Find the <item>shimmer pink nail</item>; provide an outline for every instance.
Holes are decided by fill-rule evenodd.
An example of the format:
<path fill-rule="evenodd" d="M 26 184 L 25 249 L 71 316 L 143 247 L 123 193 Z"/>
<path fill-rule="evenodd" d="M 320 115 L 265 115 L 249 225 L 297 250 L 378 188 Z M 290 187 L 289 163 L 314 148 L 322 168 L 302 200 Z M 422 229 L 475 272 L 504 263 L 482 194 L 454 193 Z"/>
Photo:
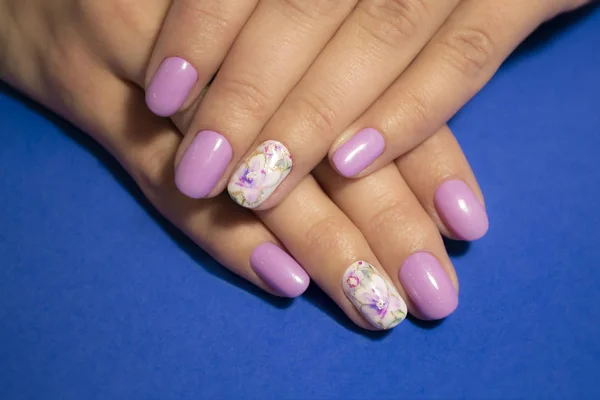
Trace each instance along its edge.
<path fill-rule="evenodd" d="M 376 130 L 372 128 L 365 128 L 358 132 L 351 138 L 336 150 L 332 158 L 333 163 L 340 174 L 345 177 L 352 177 L 360 173 L 365 169 L 383 153 L 385 146 L 385 141 L 382 135 Z"/>
<path fill-rule="evenodd" d="M 445 318 L 455 310 L 458 304 L 458 295 L 451 281 L 435 257 L 429 253 L 425 252 L 419 252 L 408 257 L 403 264 L 399 272 L 399 279 L 408 295 L 423 317 L 431 320 L 435 320 Z"/>
<path fill-rule="evenodd" d="M 266 282 L 271 287 L 282 295 L 291 298 L 299 296 L 306 290 L 309 284 L 310 280 L 308 275 L 302 267 L 286 252 L 276 245 L 271 243 L 263 243 L 255 248 L 250 257 L 250 262 L 251 266 L 258 276 Z"/>
<path fill-rule="evenodd" d="M 440 185 L 434 196 L 435 206 L 440 216 L 448 228 L 460 239 L 470 241 L 478 239 L 485 235 L 488 229 L 489 225 L 487 214 L 482 204 L 467 184 L 460 180 L 449 180 Z"/>
<path fill-rule="evenodd" d="M 214 131 L 206 130 L 198 133 L 184 154 L 175 172 L 175 183 L 178 189 L 184 194 L 192 198 L 205 198 L 215 187 L 224 173 L 232 158 L 232 149 L 230 144 L 225 137 Z"/>
<path fill-rule="evenodd" d="M 146 92 L 146 103 L 149 109 L 155 114 L 159 116 L 166 117 L 173 115 L 182 107 L 194 86 L 197 80 L 198 76 L 197 72 L 193 66 L 184 59 L 177 57 L 170 57 L 163 61 L 156 72 L 149 85 Z"/>

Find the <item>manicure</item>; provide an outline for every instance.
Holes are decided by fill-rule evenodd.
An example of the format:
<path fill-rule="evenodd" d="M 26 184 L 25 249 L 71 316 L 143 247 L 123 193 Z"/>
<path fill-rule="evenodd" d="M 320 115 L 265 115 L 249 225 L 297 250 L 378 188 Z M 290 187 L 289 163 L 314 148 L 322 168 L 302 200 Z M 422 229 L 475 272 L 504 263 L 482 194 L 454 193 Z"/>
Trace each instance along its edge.
<path fill-rule="evenodd" d="M 372 128 L 365 128 L 357 133 L 340 147 L 333 155 L 332 160 L 339 173 L 345 177 L 352 177 L 360 173 L 365 169 L 383 153 L 385 146 L 385 141 L 382 135 L 376 130 Z"/>
<path fill-rule="evenodd" d="M 206 130 L 198 133 L 184 154 L 175 172 L 175 182 L 178 189 L 187 196 L 193 198 L 205 198 L 215 187 L 224 173 L 232 158 L 232 150 L 231 146 L 225 137 L 214 131 Z"/>
<path fill-rule="evenodd" d="M 435 194 L 435 206 L 440 216 L 448 228 L 459 238 L 463 240 L 472 241 L 483 237 L 487 232 L 489 225 L 487 214 L 482 204 L 467 184 L 460 180 L 449 180 L 440 185 Z"/>
<path fill-rule="evenodd" d="M 419 252 L 408 257 L 403 264 L 399 272 L 399 279 L 408 295 L 423 317 L 432 320 L 436 320 L 445 318 L 455 310 L 458 305 L 458 297 L 457 292 L 448 276 L 434 256 L 426 252 Z"/>
<path fill-rule="evenodd" d="M 351 265 L 346 271 L 343 277 L 342 285 L 345 293 L 348 298 L 367 320 L 374 326 L 381 329 L 389 329 L 394 327 L 405 319 L 407 312 L 407 307 L 404 301 L 400 296 L 393 284 L 386 278 L 380 274 L 374 266 L 364 261 L 358 261 Z"/>
<path fill-rule="evenodd" d="M 228 185 L 228 191 L 232 199 L 242 206 L 253 209 L 259 206 L 270 196 L 283 181 L 291 171 L 293 164 L 292 158 L 287 148 L 281 143 L 273 140 L 269 140 L 259 145 L 255 151 L 247 157 L 243 163 L 232 176 Z"/>
<path fill-rule="evenodd" d="M 162 117 L 167 117 L 176 113 L 184 104 L 195 84 L 199 75 L 193 66 L 184 59 L 177 57 L 171 57 L 164 60 L 157 70 L 148 87 L 146 93 L 146 103 L 149 109 L 155 114 Z"/>
<path fill-rule="evenodd" d="M 276 245 L 271 243 L 263 243 L 255 248 L 250 257 L 250 263 L 252 268 L 256 273 L 260 277 L 271 287 L 285 297 L 293 298 L 301 295 L 308 287 L 310 280 L 308 275 L 305 271 L 291 256 Z"/>

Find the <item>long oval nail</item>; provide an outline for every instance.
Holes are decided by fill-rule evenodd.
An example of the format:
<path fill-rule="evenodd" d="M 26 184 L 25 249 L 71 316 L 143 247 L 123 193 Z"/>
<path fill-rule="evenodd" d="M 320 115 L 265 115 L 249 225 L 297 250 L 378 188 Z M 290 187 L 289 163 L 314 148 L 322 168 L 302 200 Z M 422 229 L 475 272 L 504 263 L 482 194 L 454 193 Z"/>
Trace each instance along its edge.
<path fill-rule="evenodd" d="M 457 292 L 450 279 L 437 260 L 432 254 L 425 252 L 419 252 L 413 254 L 406 259 L 399 272 L 399 279 L 408 295 L 416 307 L 426 319 L 435 320 L 445 318 L 457 308 L 458 304 L 458 297 Z"/>
<path fill-rule="evenodd" d="M 155 114 L 159 116 L 166 117 L 173 115 L 182 107 L 190 93 L 196 83 L 198 76 L 196 69 L 189 63 L 185 60 L 179 57 L 171 57 L 165 59 L 158 68 L 146 91 L 146 103 L 149 109 Z"/>
<path fill-rule="evenodd" d="M 488 230 L 489 224 L 487 214 L 484 207 L 467 184 L 460 180 L 450 180 L 441 184 L 436 191 L 434 198 L 435 206 L 440 216 L 448 228 L 460 239 L 470 241 L 476 240 L 484 236 Z"/>
<path fill-rule="evenodd" d="M 272 243 L 263 243 L 255 248 L 250 257 L 250 264 L 254 271 L 271 287 L 284 296 L 291 298 L 299 296 L 306 290 L 310 282 L 310 278 L 306 272 L 291 256 L 276 245 Z"/>
<path fill-rule="evenodd" d="M 381 275 L 373 265 L 364 261 L 359 261 L 352 264 L 346 271 L 343 277 L 342 284 L 344 292 L 348 298 L 367 320 L 374 326 L 381 329 L 389 329 L 394 327 L 405 319 L 407 312 L 407 308 L 406 304 L 399 294 L 394 286 L 388 279 Z"/>
<path fill-rule="evenodd" d="M 231 178 L 228 185 L 228 191 L 232 199 L 242 206 L 253 209 L 259 206 L 270 196 L 283 181 L 291 171 L 293 165 L 293 161 L 289 151 L 282 143 L 272 140 L 268 140 L 258 146 L 256 150 L 246 158 L 242 165 L 238 168 Z"/>
<path fill-rule="evenodd" d="M 351 138 L 336 150 L 332 158 L 333 164 L 340 174 L 345 177 L 352 177 L 360 173 L 365 169 L 383 153 L 385 146 L 385 141 L 382 135 L 376 130 L 372 128 L 365 128 L 358 132 Z"/>
<path fill-rule="evenodd" d="M 204 198 L 211 192 L 218 183 L 230 162 L 232 157 L 232 150 L 231 146 L 225 137 L 214 131 L 205 130 L 198 133 L 184 154 L 175 172 L 175 182 L 178 189 L 184 194 L 192 198 Z"/>

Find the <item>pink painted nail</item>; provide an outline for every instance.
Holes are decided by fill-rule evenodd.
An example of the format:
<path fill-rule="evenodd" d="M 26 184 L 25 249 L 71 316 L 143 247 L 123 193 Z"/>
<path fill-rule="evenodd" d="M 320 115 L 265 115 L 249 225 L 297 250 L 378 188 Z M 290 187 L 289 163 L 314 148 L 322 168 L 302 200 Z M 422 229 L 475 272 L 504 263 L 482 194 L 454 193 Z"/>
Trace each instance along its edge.
<path fill-rule="evenodd" d="M 435 320 L 445 318 L 455 310 L 458 304 L 458 295 L 451 281 L 435 257 L 429 253 L 425 252 L 419 252 L 408 257 L 403 264 L 399 272 L 399 279 L 408 295 L 417 308 L 426 319 Z"/>
<path fill-rule="evenodd" d="M 459 238 L 463 240 L 472 241 L 483 237 L 487 232 L 489 225 L 487 214 L 483 206 L 468 185 L 464 182 L 460 180 L 449 180 L 440 185 L 435 194 L 434 198 L 435 206 L 440 216 L 448 228 Z"/>
<path fill-rule="evenodd" d="M 334 152 L 332 159 L 333 163 L 340 174 L 345 177 L 352 177 L 360 173 L 365 169 L 383 153 L 385 146 L 385 141 L 382 135 L 376 130 L 372 128 L 365 128 L 357 133 Z"/>
<path fill-rule="evenodd" d="M 214 189 L 228 166 L 232 158 L 232 150 L 231 146 L 225 137 L 214 131 L 205 130 L 198 133 L 184 154 L 175 172 L 175 183 L 178 189 L 184 194 L 192 198 L 204 198 Z"/>
<path fill-rule="evenodd" d="M 197 80 L 198 76 L 197 72 L 193 66 L 184 59 L 177 57 L 171 57 L 164 60 L 157 70 L 148 87 L 146 93 L 146 103 L 149 109 L 155 114 L 159 116 L 166 117 L 173 115 L 182 107 L 194 86 Z"/>
<path fill-rule="evenodd" d="M 287 253 L 275 244 L 269 243 L 263 243 L 255 248 L 250 257 L 250 264 L 254 271 L 270 286 L 282 295 L 291 298 L 299 296 L 306 290 L 310 282 L 309 276 L 301 266 Z"/>

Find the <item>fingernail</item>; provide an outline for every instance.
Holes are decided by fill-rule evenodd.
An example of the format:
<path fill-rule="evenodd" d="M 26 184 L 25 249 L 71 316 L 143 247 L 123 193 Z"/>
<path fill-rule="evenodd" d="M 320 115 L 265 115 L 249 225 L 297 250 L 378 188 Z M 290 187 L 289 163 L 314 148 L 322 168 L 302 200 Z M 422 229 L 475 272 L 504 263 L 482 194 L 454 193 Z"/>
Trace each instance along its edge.
<path fill-rule="evenodd" d="M 385 146 L 385 141 L 382 135 L 376 130 L 372 128 L 365 128 L 357 133 L 333 153 L 332 161 L 339 173 L 345 177 L 352 177 L 360 173 L 366 168 L 383 153 Z"/>
<path fill-rule="evenodd" d="M 171 57 L 165 59 L 161 64 L 156 72 L 149 85 L 146 92 L 146 101 L 147 105 L 152 112 L 159 116 L 165 117 L 173 115 L 182 107 L 195 84 L 199 75 L 193 66 L 185 60 L 178 57 Z"/>
<path fill-rule="evenodd" d="M 440 216 L 448 228 L 460 239 L 470 241 L 478 239 L 484 236 L 488 230 L 489 224 L 487 214 L 482 204 L 467 184 L 460 180 L 449 180 L 440 185 L 435 194 L 435 206 Z"/>
<path fill-rule="evenodd" d="M 232 199 L 242 206 L 253 209 L 257 207 L 265 201 L 276 189 L 283 181 L 291 171 L 293 164 L 292 158 L 288 150 L 282 143 L 272 140 L 268 140 L 258 146 L 256 150 L 246 158 L 244 162 L 232 176 L 228 185 L 228 191 Z"/>
<path fill-rule="evenodd" d="M 305 271 L 291 256 L 276 245 L 271 243 L 263 243 L 255 248 L 250 257 L 250 262 L 251 266 L 258 276 L 262 278 L 268 285 L 284 296 L 291 298 L 299 296 L 306 290 L 309 284 L 310 280 L 308 275 Z"/>
<path fill-rule="evenodd" d="M 455 310 L 458 304 L 458 297 L 457 292 L 448 276 L 434 256 L 426 252 L 421 252 L 410 255 L 405 261 L 399 272 L 399 279 L 408 295 L 421 314 L 427 319 L 434 320 L 445 318 Z"/>
<path fill-rule="evenodd" d="M 376 327 L 382 329 L 389 329 L 394 327 L 405 319 L 407 312 L 407 306 L 392 283 L 378 272 L 374 266 L 364 261 L 358 261 L 351 265 L 346 271 L 343 277 L 342 286 L 346 295 L 353 304 L 370 323 Z"/>
<path fill-rule="evenodd" d="M 175 181 L 176 185 L 181 192 L 191 198 L 202 198 L 207 196 L 216 186 L 232 158 L 232 150 L 231 146 L 225 137 L 216 132 L 208 130 L 205 130 L 198 133 L 184 154 L 175 172 Z"/>

